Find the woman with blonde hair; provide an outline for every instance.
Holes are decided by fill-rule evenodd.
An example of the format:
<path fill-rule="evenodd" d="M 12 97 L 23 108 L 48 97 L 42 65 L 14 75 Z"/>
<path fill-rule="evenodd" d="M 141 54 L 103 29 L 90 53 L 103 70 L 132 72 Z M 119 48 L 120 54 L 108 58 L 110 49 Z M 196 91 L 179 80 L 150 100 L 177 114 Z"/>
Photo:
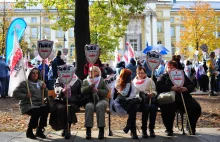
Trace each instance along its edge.
<path fill-rule="evenodd" d="M 85 119 L 86 135 L 86 139 L 91 139 L 91 129 L 93 126 L 93 115 L 95 111 L 96 113 L 97 120 L 99 131 L 98 139 L 103 139 L 104 137 L 105 117 L 105 112 L 107 108 L 108 104 L 107 93 L 108 95 L 108 89 L 105 83 L 103 78 L 101 76 L 101 71 L 98 66 L 94 66 L 89 68 L 89 74 L 87 78 L 83 80 L 82 88 L 81 89 L 82 95 L 86 96 L 87 94 L 90 98 L 90 100 L 85 106 Z"/>

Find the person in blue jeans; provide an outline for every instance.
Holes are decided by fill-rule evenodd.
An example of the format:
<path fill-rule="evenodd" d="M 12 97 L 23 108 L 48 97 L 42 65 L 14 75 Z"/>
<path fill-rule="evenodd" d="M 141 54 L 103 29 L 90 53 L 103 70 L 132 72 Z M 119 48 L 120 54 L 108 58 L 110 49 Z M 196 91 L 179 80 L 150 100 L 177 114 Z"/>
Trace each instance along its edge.
<path fill-rule="evenodd" d="M 149 127 L 150 137 L 155 137 L 155 132 L 154 132 L 156 116 L 158 107 L 157 107 L 156 103 L 156 99 L 155 97 L 157 94 L 156 90 L 156 86 L 153 80 L 152 79 L 147 77 L 146 71 L 144 67 L 138 67 L 136 71 L 137 72 L 137 76 L 133 80 L 135 87 L 139 93 L 139 95 L 142 99 L 139 109 L 142 113 L 142 137 L 144 138 L 148 138 L 147 129 L 147 123 L 149 115 L 150 115 Z M 150 102 L 152 103 L 149 103 Z"/>
<path fill-rule="evenodd" d="M 7 79 L 8 69 L 7 65 L 4 60 L 3 56 L 0 56 L 0 78 L 1 86 L 1 90 L 0 94 L 2 98 L 7 96 L 5 96 L 6 93 L 5 92 Z"/>

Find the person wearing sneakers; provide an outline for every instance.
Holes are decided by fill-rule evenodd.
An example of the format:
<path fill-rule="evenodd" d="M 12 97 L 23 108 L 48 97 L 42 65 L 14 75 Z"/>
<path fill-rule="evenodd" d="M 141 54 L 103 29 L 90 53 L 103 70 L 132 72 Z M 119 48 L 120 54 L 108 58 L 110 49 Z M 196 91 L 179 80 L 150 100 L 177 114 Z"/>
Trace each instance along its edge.
<path fill-rule="evenodd" d="M 141 103 L 140 104 L 139 111 L 142 112 L 142 125 L 141 130 L 142 128 L 142 137 L 144 138 L 148 138 L 147 130 L 147 126 L 148 116 L 150 115 L 149 119 L 150 119 L 149 123 L 149 127 L 150 137 L 155 137 L 155 132 L 154 132 L 156 117 L 158 108 L 156 104 L 156 98 L 155 96 L 157 95 L 156 88 L 154 81 L 150 78 L 147 77 L 146 71 L 144 67 L 138 67 L 136 71 L 137 72 L 137 76 L 135 77 L 133 81 L 136 89 L 138 90 L 139 94 L 139 95 L 142 99 Z M 151 104 L 149 104 L 150 100 L 151 98 Z"/>
<path fill-rule="evenodd" d="M 38 69 L 37 68 L 33 68 L 30 72 L 28 79 L 29 93 L 28 91 L 26 81 L 21 82 L 18 87 L 14 90 L 13 95 L 14 98 L 20 100 L 20 109 L 22 114 L 26 114 L 30 116 L 31 116 L 30 119 L 26 133 L 27 138 L 36 139 L 36 136 L 42 138 L 46 138 L 46 137 L 43 132 L 44 132 L 44 127 L 48 126 L 47 125 L 47 121 L 49 110 L 48 106 L 46 104 L 42 104 L 42 89 L 44 89 L 44 97 L 46 98 L 48 94 L 48 91 L 46 87 L 46 84 L 41 81 L 40 78 L 40 73 Z M 34 129 L 37 128 L 36 133 L 36 135 L 33 134 L 33 129 Z"/>
<path fill-rule="evenodd" d="M 196 124 L 201 114 L 201 107 L 199 103 L 193 98 L 192 97 L 190 93 L 193 91 L 195 86 L 193 84 L 185 74 L 183 87 L 178 87 L 173 84 L 169 76 L 168 72 L 174 69 L 178 69 L 178 65 L 177 62 L 173 61 L 169 61 L 167 64 L 166 72 L 159 77 L 157 81 L 156 86 L 159 95 L 161 94 L 159 93 L 174 91 L 175 93 L 175 101 L 172 103 L 164 104 L 159 106 L 161 110 L 161 114 L 163 121 L 164 124 L 166 128 L 166 132 L 168 136 L 173 136 L 173 124 L 175 116 L 176 110 L 178 109 L 185 113 L 183 101 L 181 97 L 181 93 L 182 93 L 187 111 L 189 117 L 190 125 L 192 130 L 191 135 L 195 135 L 196 129 Z"/>

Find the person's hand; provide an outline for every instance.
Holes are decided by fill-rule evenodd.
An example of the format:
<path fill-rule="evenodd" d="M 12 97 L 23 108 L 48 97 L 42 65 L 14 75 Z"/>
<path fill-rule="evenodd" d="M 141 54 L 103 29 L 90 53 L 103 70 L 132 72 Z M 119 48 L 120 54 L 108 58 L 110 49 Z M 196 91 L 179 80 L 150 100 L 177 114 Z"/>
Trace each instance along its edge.
<path fill-rule="evenodd" d="M 91 84 L 90 87 L 93 89 L 95 86 L 95 84 Z"/>
<path fill-rule="evenodd" d="M 189 90 L 185 87 L 181 87 L 177 92 L 182 93 L 183 92 L 187 92 Z"/>
<path fill-rule="evenodd" d="M 172 86 L 171 89 L 173 91 L 177 91 L 177 93 L 180 88 L 181 87 L 176 86 Z"/>
<path fill-rule="evenodd" d="M 62 93 L 67 94 L 67 89 L 65 87 L 63 90 L 62 88 Z"/>
<path fill-rule="evenodd" d="M 44 83 L 42 83 L 42 88 L 45 89 L 46 88 L 46 84 Z"/>
<path fill-rule="evenodd" d="M 94 88 L 93 91 L 94 93 L 98 93 L 100 91 L 96 88 Z"/>
<path fill-rule="evenodd" d="M 32 96 L 32 95 L 29 91 L 28 94 L 27 93 L 26 98 L 31 98 Z"/>
<path fill-rule="evenodd" d="M 152 98 L 153 96 L 152 92 L 151 94 L 150 92 L 148 95 L 149 98 Z"/>

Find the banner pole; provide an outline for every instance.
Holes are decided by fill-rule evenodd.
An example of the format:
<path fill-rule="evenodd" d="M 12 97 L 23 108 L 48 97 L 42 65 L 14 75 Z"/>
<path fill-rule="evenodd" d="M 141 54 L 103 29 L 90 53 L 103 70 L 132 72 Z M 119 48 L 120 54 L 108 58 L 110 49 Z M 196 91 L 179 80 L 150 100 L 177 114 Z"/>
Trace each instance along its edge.
<path fill-rule="evenodd" d="M 187 119 L 189 126 L 190 130 L 190 134 L 192 134 L 192 130 L 190 122 L 188 115 L 188 114 L 185 103 L 182 92 L 181 95 L 181 96 L 183 103 L 186 114 Z"/>
<path fill-rule="evenodd" d="M 67 113 L 67 130 L 69 134 L 69 128 L 70 130 L 69 125 L 69 117 L 68 119 L 69 114 L 68 101 L 69 94 L 68 93 L 68 86 L 67 85 L 69 84 L 66 84 L 66 99 Z"/>
<path fill-rule="evenodd" d="M 42 75 L 43 80 L 42 80 L 44 84 L 45 76 L 45 67 L 44 58 L 42 61 L 43 64 Z M 44 87 L 42 90 L 42 106 L 44 103 Z"/>
<path fill-rule="evenodd" d="M 26 72 L 24 68 L 24 66 L 22 66 L 22 67 L 24 74 L 26 82 L 27 89 L 28 91 L 28 95 L 30 93 L 29 84 L 28 85 L 28 80 L 25 73 Z M 30 99 L 29 97 L 31 106 L 33 106 L 32 101 L 31 97 Z M 21 61 L 23 62 L 23 57 Z"/>

